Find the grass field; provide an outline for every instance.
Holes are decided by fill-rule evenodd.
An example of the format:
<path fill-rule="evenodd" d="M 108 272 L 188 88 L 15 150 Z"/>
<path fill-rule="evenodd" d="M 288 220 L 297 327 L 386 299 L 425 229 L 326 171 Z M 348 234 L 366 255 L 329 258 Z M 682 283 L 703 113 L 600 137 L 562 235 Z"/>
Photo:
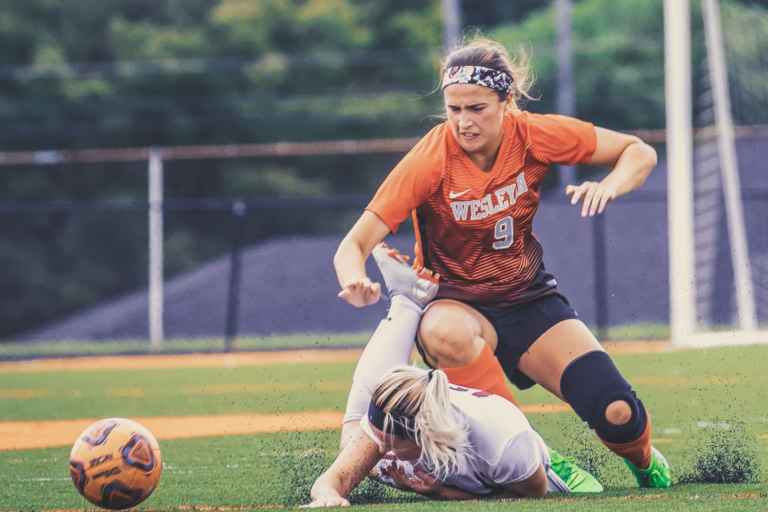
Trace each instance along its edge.
<path fill-rule="evenodd" d="M 714 478 L 739 479 L 739 473 L 751 482 L 721 484 L 681 483 L 666 491 L 639 491 L 621 462 L 599 445 L 571 411 L 529 415 L 532 422 L 548 443 L 593 469 L 608 488 L 604 495 L 589 497 L 552 497 L 513 504 L 491 500 L 466 503 L 434 503 L 366 482 L 353 497 L 354 502 L 381 510 L 501 510 L 511 506 L 518 510 L 695 510 L 768 511 L 768 375 L 765 370 L 768 347 L 737 347 L 706 350 L 617 355 L 616 360 L 653 415 L 656 444 L 670 459 L 675 477 L 694 482 Z M 198 367 L 92 368 L 26 368 L 24 362 L 0 368 L 0 424 L 24 421 L 58 421 L 105 417 L 212 416 L 211 421 L 237 414 L 292 414 L 310 411 L 342 411 L 354 364 L 349 357 L 339 362 L 298 362 Z M 290 507 L 307 502 L 309 485 L 336 453 L 338 430 L 308 431 L 172 439 L 173 435 L 159 436 L 165 465 L 160 487 L 140 508 L 158 510 L 255 510 Z M 68 474 L 69 445 L 38 449 L 0 451 L 0 510 L 76 509 L 93 508 L 76 493 Z M 524 404 L 545 404 L 557 401 L 538 388 L 518 395 Z M 731 470 L 731 474 L 709 474 L 712 467 Z"/>

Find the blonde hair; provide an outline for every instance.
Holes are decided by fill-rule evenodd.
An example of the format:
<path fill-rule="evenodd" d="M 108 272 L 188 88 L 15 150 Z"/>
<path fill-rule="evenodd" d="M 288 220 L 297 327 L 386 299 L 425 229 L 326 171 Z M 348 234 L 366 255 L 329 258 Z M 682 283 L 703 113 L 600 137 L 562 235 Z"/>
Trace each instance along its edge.
<path fill-rule="evenodd" d="M 509 74 L 513 80 L 512 88 L 508 94 L 498 93 L 500 101 L 508 99 L 507 111 L 515 111 L 519 110 L 518 102 L 524 98 L 530 100 L 535 99 L 529 93 L 534 81 L 534 77 L 529 61 L 528 53 L 521 48 L 513 58 L 504 46 L 498 42 L 477 34 L 467 38 L 448 54 L 443 61 L 441 69 L 441 76 L 449 67 L 460 66 L 481 66 L 495 69 Z"/>
<path fill-rule="evenodd" d="M 373 394 L 371 401 L 385 413 L 383 432 L 392 432 L 393 416 L 409 416 L 414 418 L 413 425 L 412 438 L 421 449 L 419 461 L 431 469 L 438 478 L 443 479 L 448 475 L 468 469 L 470 461 L 469 427 L 463 415 L 450 404 L 449 385 L 446 374 L 439 370 L 429 371 L 410 366 L 399 366 L 391 370 L 383 377 Z"/>

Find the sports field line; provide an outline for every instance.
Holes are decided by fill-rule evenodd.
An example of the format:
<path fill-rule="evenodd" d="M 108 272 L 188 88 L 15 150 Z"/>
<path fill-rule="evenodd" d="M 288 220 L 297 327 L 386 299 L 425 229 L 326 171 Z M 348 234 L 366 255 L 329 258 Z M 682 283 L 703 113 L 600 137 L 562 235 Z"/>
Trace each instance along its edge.
<path fill-rule="evenodd" d="M 184 386 L 179 388 L 180 394 L 187 396 L 225 396 L 234 393 L 275 393 L 298 392 L 344 392 L 349 390 L 350 386 L 349 380 L 342 381 L 306 382 L 280 383 L 246 384 L 207 384 L 192 386 Z M 29 400 L 44 398 L 64 397 L 75 398 L 80 396 L 80 390 L 70 389 L 65 390 L 48 387 L 42 388 L 0 388 L 0 399 Z M 107 387 L 103 389 L 105 396 L 120 398 L 143 398 L 152 392 L 151 387 L 130 386 L 122 387 Z"/>
<path fill-rule="evenodd" d="M 361 349 L 336 349 L 334 350 L 308 350 L 203 354 L 150 355 L 128 356 L 96 356 L 59 359 L 41 359 L 13 362 L 0 362 L 0 371 L 7 372 L 28 373 L 58 371 L 73 371 L 127 369 L 142 370 L 147 369 L 192 368 L 229 368 L 253 366 L 265 366 L 282 364 L 340 363 L 357 362 Z"/>
<path fill-rule="evenodd" d="M 124 356 L 96 356 L 69 358 L 38 359 L 25 361 L 0 362 L 0 371 L 7 373 L 33 373 L 37 372 L 132 369 L 197 368 L 227 368 L 284 364 L 339 363 L 352 363 L 357 361 L 362 349 L 300 350 L 203 354 L 152 355 Z M 620 354 L 656 353 L 671 350 L 671 345 L 665 341 L 606 342 L 604 346 L 609 353 Z"/>
<path fill-rule="evenodd" d="M 343 420 L 343 414 L 335 411 L 312 411 L 281 414 L 247 414 L 204 416 L 156 417 L 135 417 L 131 418 L 147 427 L 159 439 L 174 439 L 285 432 L 296 432 L 339 429 Z M 0 422 L 0 451 L 44 448 L 71 445 L 83 430 L 98 418 L 45 421 L 12 421 Z M 523 412 L 529 414 L 545 414 L 569 412 L 570 408 L 565 404 L 530 404 L 522 406 Z"/>

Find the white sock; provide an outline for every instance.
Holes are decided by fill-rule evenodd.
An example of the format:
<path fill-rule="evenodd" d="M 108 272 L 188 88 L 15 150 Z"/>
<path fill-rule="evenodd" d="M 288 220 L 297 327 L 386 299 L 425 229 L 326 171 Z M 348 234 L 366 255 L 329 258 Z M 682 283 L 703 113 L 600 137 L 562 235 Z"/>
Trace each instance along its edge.
<path fill-rule="evenodd" d="M 422 308 L 405 296 L 397 295 L 392 298 L 387 317 L 381 321 L 366 346 L 357 364 L 348 398 L 344 422 L 359 421 L 367 412 L 372 394 L 381 377 L 392 367 L 409 363 L 410 357 L 422 312 Z"/>

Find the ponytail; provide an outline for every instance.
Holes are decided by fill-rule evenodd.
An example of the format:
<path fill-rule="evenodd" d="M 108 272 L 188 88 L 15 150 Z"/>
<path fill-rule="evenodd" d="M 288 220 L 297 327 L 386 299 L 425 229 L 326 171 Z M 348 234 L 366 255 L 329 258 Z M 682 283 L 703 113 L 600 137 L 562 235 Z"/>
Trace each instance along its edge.
<path fill-rule="evenodd" d="M 468 437 L 468 425 L 463 415 L 456 410 L 450 402 L 449 383 L 446 374 L 440 370 L 425 370 L 409 366 L 401 366 L 391 370 L 383 378 L 373 395 L 372 403 L 384 413 L 383 426 L 382 431 L 402 436 L 403 432 L 421 448 L 419 462 L 430 469 L 437 478 L 442 479 L 451 474 L 468 469 L 470 447 Z"/>

